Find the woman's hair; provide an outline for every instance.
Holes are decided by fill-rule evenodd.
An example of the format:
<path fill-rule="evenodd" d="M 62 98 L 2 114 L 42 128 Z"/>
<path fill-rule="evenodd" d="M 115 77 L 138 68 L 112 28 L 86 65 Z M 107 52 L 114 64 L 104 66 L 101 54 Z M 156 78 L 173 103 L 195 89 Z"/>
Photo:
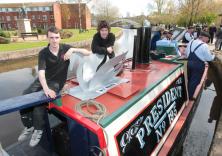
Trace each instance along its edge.
<path fill-rule="evenodd" d="M 103 20 L 101 21 L 100 21 L 97 27 L 97 31 L 99 32 L 102 28 L 107 28 L 110 33 L 110 29 L 111 29 L 108 22 L 104 20 Z"/>

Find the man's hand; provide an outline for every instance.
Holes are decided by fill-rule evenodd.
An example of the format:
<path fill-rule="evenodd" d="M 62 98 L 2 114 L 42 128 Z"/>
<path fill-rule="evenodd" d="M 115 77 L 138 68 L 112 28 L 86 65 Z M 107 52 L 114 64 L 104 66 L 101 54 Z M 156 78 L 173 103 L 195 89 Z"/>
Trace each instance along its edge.
<path fill-rule="evenodd" d="M 46 96 L 54 99 L 55 97 L 56 99 L 56 95 L 55 91 L 52 90 L 48 88 L 49 89 L 45 89 L 44 92 Z"/>
<path fill-rule="evenodd" d="M 113 51 L 113 47 L 111 46 L 107 48 L 108 53 L 110 53 L 110 55 Z"/>
<path fill-rule="evenodd" d="M 65 52 L 64 59 L 65 61 L 70 59 L 71 56 L 73 51 L 71 47 L 66 53 Z"/>

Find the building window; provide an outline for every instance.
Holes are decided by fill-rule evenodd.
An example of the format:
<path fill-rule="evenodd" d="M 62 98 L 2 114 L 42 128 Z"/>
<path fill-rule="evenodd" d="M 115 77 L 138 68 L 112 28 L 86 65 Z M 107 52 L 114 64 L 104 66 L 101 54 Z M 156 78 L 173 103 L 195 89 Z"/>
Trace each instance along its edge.
<path fill-rule="evenodd" d="M 32 15 L 32 19 L 35 20 L 35 15 Z"/>
<path fill-rule="evenodd" d="M 6 16 L 6 21 L 11 21 L 11 17 L 10 16 Z"/>
<path fill-rule="evenodd" d="M 31 11 L 32 10 L 28 7 L 27 6 L 25 10 L 27 11 Z"/>
<path fill-rule="evenodd" d="M 39 7 L 39 11 L 43 11 L 44 10 L 43 7 Z"/>
<path fill-rule="evenodd" d="M 17 10 L 17 8 L 11 8 L 12 10 L 12 12 L 16 12 Z"/>
<path fill-rule="evenodd" d="M 50 19 L 54 19 L 54 16 L 52 15 L 50 15 Z"/>
<path fill-rule="evenodd" d="M 50 7 L 45 7 L 45 11 L 51 11 Z"/>
<path fill-rule="evenodd" d="M 6 8 L 2 8 L 2 12 L 6 12 Z"/>
<path fill-rule="evenodd" d="M 42 17 L 45 22 L 47 19 L 47 15 L 43 15 Z"/>
<path fill-rule="evenodd" d="M 40 21 L 41 17 L 39 14 L 37 17 Z"/>
<path fill-rule="evenodd" d="M 17 20 L 17 16 L 14 16 L 14 20 Z"/>
<path fill-rule="evenodd" d="M 11 29 L 11 24 L 8 24 L 8 29 Z"/>
<path fill-rule="evenodd" d="M 34 22 L 32 25 L 33 28 L 36 28 L 36 24 Z"/>

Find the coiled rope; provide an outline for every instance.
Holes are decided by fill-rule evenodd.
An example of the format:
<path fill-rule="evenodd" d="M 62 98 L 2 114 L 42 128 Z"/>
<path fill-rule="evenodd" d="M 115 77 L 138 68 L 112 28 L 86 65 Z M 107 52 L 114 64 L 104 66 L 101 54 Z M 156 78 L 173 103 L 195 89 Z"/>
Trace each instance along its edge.
<path fill-rule="evenodd" d="M 93 100 L 88 100 L 86 101 L 82 101 L 75 106 L 75 110 L 85 117 L 97 123 L 98 124 L 101 119 L 105 117 L 106 113 L 106 107 L 104 105 Z M 92 107 L 95 107 L 96 109 L 96 111 L 92 111 Z M 86 110 L 83 110 L 84 107 L 86 107 Z"/>

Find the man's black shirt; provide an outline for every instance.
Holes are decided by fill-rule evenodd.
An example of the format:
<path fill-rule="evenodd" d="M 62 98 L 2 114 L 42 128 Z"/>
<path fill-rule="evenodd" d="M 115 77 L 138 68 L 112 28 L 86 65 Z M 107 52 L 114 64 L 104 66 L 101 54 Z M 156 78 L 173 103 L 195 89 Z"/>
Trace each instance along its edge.
<path fill-rule="evenodd" d="M 46 47 L 40 51 L 39 55 L 38 66 L 38 70 L 45 70 L 45 75 L 47 83 L 50 82 L 55 82 L 59 83 L 59 87 L 61 90 L 64 85 L 67 78 L 67 74 L 69 63 L 70 61 L 68 60 L 64 61 L 64 57 L 65 53 L 72 47 L 70 45 L 62 44 L 60 44 L 59 47 L 59 51 L 57 56 L 54 55 L 50 52 L 49 47 L 50 46 Z"/>

